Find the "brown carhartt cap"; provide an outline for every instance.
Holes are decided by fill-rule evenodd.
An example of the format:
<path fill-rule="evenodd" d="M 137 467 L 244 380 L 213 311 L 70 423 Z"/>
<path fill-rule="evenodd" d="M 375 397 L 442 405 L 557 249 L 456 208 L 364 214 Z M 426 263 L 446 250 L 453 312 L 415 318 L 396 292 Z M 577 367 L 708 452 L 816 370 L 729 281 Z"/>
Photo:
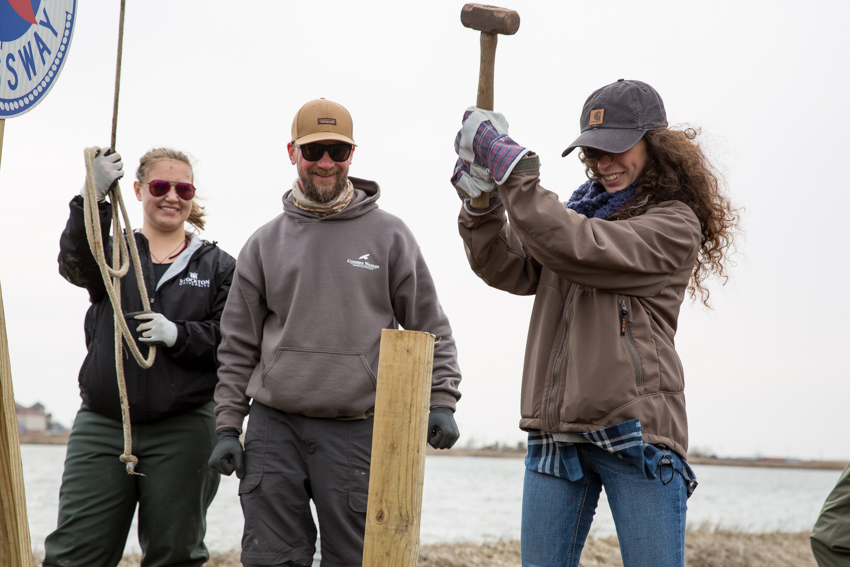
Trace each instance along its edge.
<path fill-rule="evenodd" d="M 349 112 L 342 106 L 334 102 L 321 98 L 307 103 L 296 113 L 292 126 L 292 141 L 298 144 L 305 144 L 313 142 L 329 140 L 340 141 L 356 145 L 353 139 L 353 123 Z"/>

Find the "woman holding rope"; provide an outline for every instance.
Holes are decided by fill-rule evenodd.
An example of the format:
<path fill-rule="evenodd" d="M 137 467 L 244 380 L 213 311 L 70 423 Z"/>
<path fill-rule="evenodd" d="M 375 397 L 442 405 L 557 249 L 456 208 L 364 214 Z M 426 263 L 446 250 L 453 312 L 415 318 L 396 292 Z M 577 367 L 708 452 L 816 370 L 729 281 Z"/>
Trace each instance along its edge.
<path fill-rule="evenodd" d="M 137 503 L 139 512 L 139 541 L 143 552 L 142 565 L 203 565 L 210 557 L 204 543 L 206 512 L 218 488 L 220 475 L 206 465 L 216 440 L 213 396 L 217 365 L 216 350 L 220 340 L 219 321 L 231 283 L 235 264 L 233 257 L 183 227 L 188 222 L 196 232 L 204 228 L 204 212 L 195 199 L 193 169 L 188 156 L 176 150 L 161 148 L 148 151 L 141 159 L 134 188 L 145 214 L 142 228 L 134 234 L 151 309 L 144 313 L 133 265 L 120 284 L 121 305 L 131 329 L 139 333 L 139 343 L 158 346 L 153 365 L 147 371 L 125 356 L 124 370 L 134 452 L 138 459 L 137 475 L 129 475 L 119 457 L 123 451 L 122 416 L 116 373 L 113 310 L 100 272 L 86 238 L 82 195 L 70 201 L 71 214 L 60 240 L 59 266 L 62 277 L 89 292 L 91 304 L 85 319 L 85 335 L 88 352 L 79 374 L 82 405 L 74 422 L 68 444 L 60 496 L 58 527 L 45 541 L 45 566 L 115 567 L 121 559 Z M 111 185 L 124 175 L 121 155 L 100 150 L 94 159 L 92 172 L 106 257 L 115 243 L 108 238 L 112 212 L 105 199 Z"/>
<path fill-rule="evenodd" d="M 529 328 L 523 377 L 520 427 L 529 433 L 523 500 L 521 543 L 523 565 L 542 567 L 577 567 L 603 486 L 613 515 L 625 567 L 683 567 L 687 501 L 697 482 L 686 461 L 688 444 L 683 369 L 674 345 L 679 311 L 687 290 L 709 304 L 705 279 L 712 274 L 724 277 L 738 216 L 721 190 L 720 179 L 695 140 L 697 131 L 669 129 L 661 96 L 644 82 L 621 80 L 592 92 L 581 113 L 581 135 L 563 152 L 564 156 L 577 148 L 588 178 L 565 204 L 540 185 L 540 158 L 508 137 L 503 116 L 470 108 L 455 146 L 460 156 L 451 182 L 469 196 L 490 190 L 489 206 L 474 209 L 466 198 L 458 221 L 472 270 L 491 286 L 516 294 L 536 296 Z"/>

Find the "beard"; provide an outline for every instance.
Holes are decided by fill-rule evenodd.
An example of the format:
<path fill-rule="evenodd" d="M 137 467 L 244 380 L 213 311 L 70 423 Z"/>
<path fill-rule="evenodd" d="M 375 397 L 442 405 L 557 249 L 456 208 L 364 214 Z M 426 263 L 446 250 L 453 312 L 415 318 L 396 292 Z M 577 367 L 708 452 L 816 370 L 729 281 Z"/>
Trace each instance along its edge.
<path fill-rule="evenodd" d="M 338 168 L 326 170 L 318 167 L 314 167 L 303 176 L 299 171 L 299 176 L 302 186 L 304 194 L 311 200 L 318 203 L 327 203 L 332 201 L 338 197 L 346 188 L 348 181 L 347 175 L 340 172 Z M 337 173 L 337 179 L 331 188 L 323 188 L 314 184 L 309 174 L 311 172 L 325 175 L 333 173 L 335 169 Z"/>

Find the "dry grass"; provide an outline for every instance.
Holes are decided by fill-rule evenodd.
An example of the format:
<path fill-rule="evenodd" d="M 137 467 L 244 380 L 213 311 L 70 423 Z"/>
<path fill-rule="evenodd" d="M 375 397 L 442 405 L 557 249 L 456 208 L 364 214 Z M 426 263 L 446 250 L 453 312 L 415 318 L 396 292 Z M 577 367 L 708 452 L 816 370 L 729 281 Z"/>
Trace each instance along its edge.
<path fill-rule="evenodd" d="M 688 531 L 686 539 L 686 564 L 691 567 L 817 567 L 810 545 L 808 532 L 796 533 L 784 533 L 750 534 L 728 530 L 712 530 L 705 527 Z"/>
<path fill-rule="evenodd" d="M 750 534 L 734 531 L 699 528 L 688 531 L 686 539 L 686 567 L 817 567 L 811 552 L 808 533 L 784 533 Z M 498 541 L 481 544 L 465 543 L 421 546 L 418 566 L 423 567 L 521 567 L 519 541 Z M 617 539 L 613 538 L 588 538 L 579 567 L 622 567 Z M 238 550 L 222 553 L 213 553 L 206 567 L 241 567 Z M 118 567 L 140 567 L 140 555 L 132 555 L 124 558 Z M 41 560 L 37 556 L 35 565 L 41 567 Z"/>
<path fill-rule="evenodd" d="M 811 552 L 808 533 L 785 533 L 751 534 L 726 530 L 713 530 L 709 528 L 699 528 L 688 531 L 686 538 L 686 567 L 817 567 Z M 496 543 L 423 546 L 420 554 L 419 567 L 521 567 L 519 543 L 501 541 Z M 582 553 L 580 567 L 622 567 L 618 542 L 615 537 L 607 538 L 589 538 Z"/>

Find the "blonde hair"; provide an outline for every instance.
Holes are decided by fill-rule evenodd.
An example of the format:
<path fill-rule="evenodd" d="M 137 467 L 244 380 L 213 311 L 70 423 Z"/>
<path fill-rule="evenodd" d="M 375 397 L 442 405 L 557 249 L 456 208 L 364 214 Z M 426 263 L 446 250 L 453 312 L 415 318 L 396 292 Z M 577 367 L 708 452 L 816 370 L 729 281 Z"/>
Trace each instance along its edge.
<path fill-rule="evenodd" d="M 136 172 L 136 177 L 139 182 L 145 182 L 149 171 L 153 164 L 158 162 L 171 160 L 185 163 L 190 169 L 194 182 L 194 173 L 191 162 L 188 156 L 181 151 L 168 148 L 152 148 L 140 158 L 140 164 Z M 205 223 L 204 218 L 206 214 L 203 207 L 198 204 L 196 195 L 192 200 L 192 208 L 189 216 L 187 222 L 195 228 L 196 232 L 204 229 Z"/>

